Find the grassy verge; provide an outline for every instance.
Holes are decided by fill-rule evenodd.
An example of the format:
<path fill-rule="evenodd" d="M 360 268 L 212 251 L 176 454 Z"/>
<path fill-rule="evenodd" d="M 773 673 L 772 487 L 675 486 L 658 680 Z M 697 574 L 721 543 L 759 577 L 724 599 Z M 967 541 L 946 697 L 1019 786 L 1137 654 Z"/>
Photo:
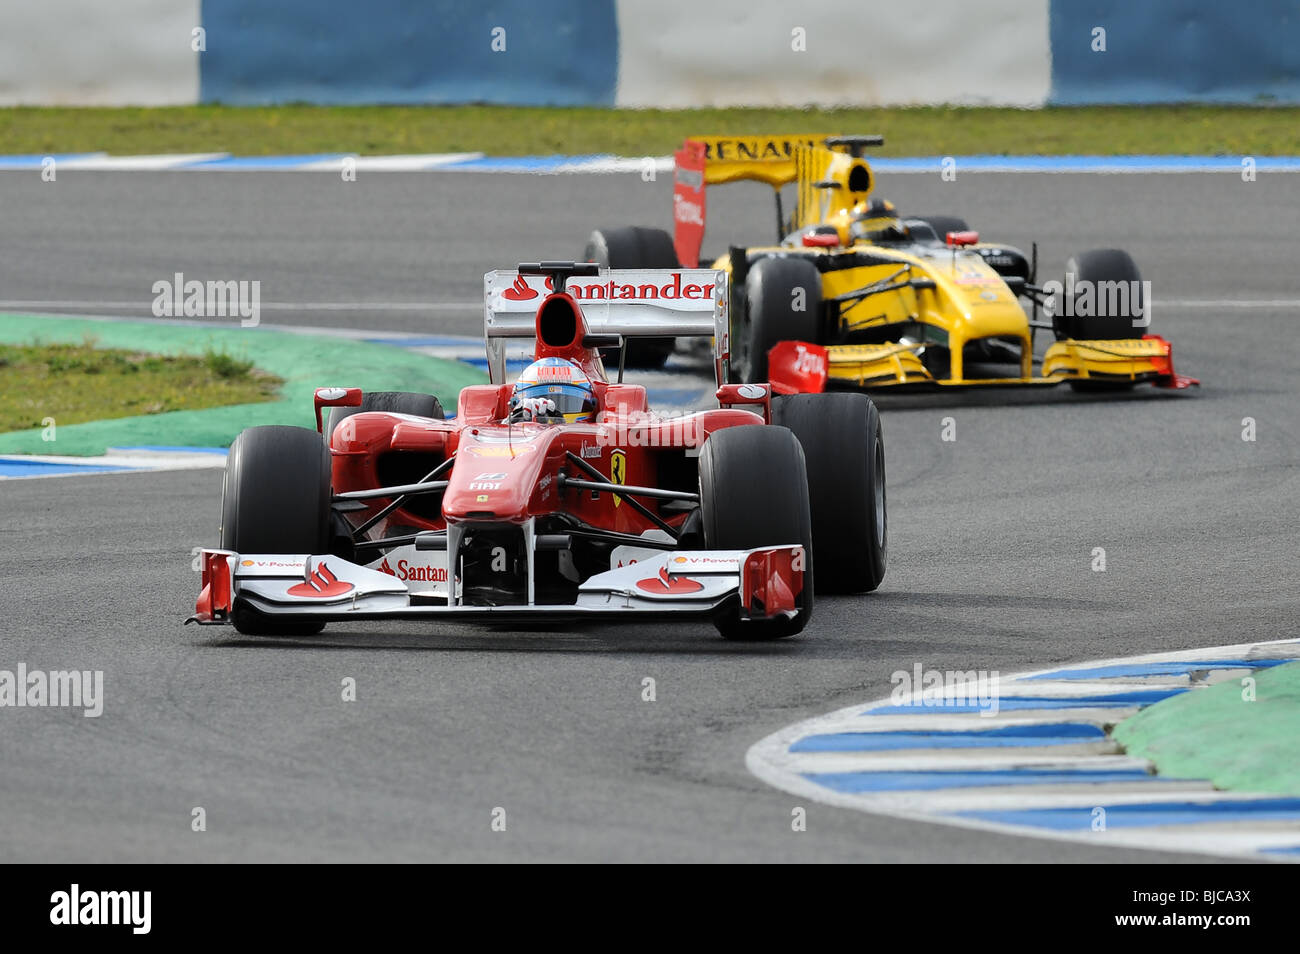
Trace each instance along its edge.
<path fill-rule="evenodd" d="M 0 454 L 99 455 L 108 447 L 151 445 L 212 447 L 228 445 L 243 428 L 266 424 L 290 424 L 314 428 L 312 391 L 319 386 L 358 386 L 368 390 L 403 390 L 436 394 L 448 410 L 455 408 L 460 388 L 485 381 L 485 375 L 469 365 L 419 354 L 385 344 L 226 325 L 190 326 L 159 322 L 97 321 L 88 319 L 0 314 L 0 342 L 18 346 L 35 340 L 76 345 L 92 334 L 106 347 L 132 352 L 146 348 L 153 354 L 202 357 L 209 352 L 254 356 L 257 367 L 284 380 L 275 399 L 194 410 L 177 410 L 68 424 L 56 416 L 57 435 L 48 435 L 42 427 L 0 432 Z"/>
<path fill-rule="evenodd" d="M 1153 106 L 1145 107 L 1062 107 L 1027 110 L 998 108 L 617 110 L 605 108 L 554 108 L 481 106 L 374 107 L 236 107 L 205 105 L 188 107 L 103 109 L 17 107 L 0 109 L 0 142 L 6 155 L 102 151 L 115 154 L 225 152 L 243 155 L 336 153 L 387 154 L 473 151 L 496 155 L 615 153 L 628 156 L 669 154 L 688 134 L 749 134 L 803 132 L 882 133 L 887 141 L 880 155 L 1045 154 L 1097 154 L 1300 155 L 1300 107 Z"/>
<path fill-rule="evenodd" d="M 1300 662 L 1254 672 L 1253 698 L 1240 681 L 1232 680 L 1169 698 L 1145 709 L 1119 724 L 1113 734 L 1130 755 L 1149 758 L 1162 776 L 1210 779 L 1217 788 L 1300 796 Z"/>
<path fill-rule="evenodd" d="M 96 348 L 96 339 L 88 337 L 79 344 L 70 343 L 10 345 L 0 344 L 0 432 L 38 427 L 49 417 L 59 425 L 274 400 L 283 380 L 254 367 L 253 362 L 212 348 L 199 355 L 160 355 L 139 351 Z"/>

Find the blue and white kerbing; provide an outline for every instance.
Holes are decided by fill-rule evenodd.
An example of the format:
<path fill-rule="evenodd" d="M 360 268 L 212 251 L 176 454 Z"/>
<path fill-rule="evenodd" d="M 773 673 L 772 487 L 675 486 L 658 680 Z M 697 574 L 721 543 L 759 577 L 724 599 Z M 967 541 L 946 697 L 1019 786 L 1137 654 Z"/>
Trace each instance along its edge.
<path fill-rule="evenodd" d="M 902 698 L 859 704 L 790 726 L 758 742 L 747 752 L 746 765 L 763 781 L 804 798 L 882 815 L 1027 836 L 1169 851 L 1300 860 L 1300 798 L 1215 790 L 1207 780 L 1168 778 L 1155 774 L 1148 760 L 1129 757 L 1108 734 L 1108 728 L 1161 699 L 1300 659 L 1300 639 L 1130 657 L 1003 677 L 993 700 L 972 700 L 960 686 L 933 693 L 911 688 Z"/>
<path fill-rule="evenodd" d="M 137 446 L 121 448 L 108 448 L 104 455 L 87 457 L 52 455 L 0 455 L 0 480 L 41 478 L 119 473 L 146 472 L 217 468 L 224 467 L 227 453 L 226 448 Z"/>

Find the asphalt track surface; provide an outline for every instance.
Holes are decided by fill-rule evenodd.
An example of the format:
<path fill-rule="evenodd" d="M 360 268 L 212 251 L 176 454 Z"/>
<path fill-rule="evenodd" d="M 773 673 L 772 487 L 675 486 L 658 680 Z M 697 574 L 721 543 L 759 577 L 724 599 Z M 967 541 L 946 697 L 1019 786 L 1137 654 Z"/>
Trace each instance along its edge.
<path fill-rule="evenodd" d="M 472 627 L 423 632 L 395 624 L 336 625 L 315 639 L 265 641 L 181 625 L 196 592 L 189 547 L 216 541 L 219 471 L 8 481 L 0 491 L 0 668 L 104 669 L 106 702 L 101 719 L 53 708 L 0 711 L 0 856 L 8 860 L 767 860 L 1097 862 L 1184 860 L 1190 857 L 1052 842 L 900 821 L 809 803 L 807 832 L 791 832 L 793 799 L 750 776 L 742 760 L 751 743 L 794 721 L 888 693 L 892 671 L 928 668 L 1013 672 L 1087 659 L 1296 636 L 1300 612 L 1297 560 L 1300 435 L 1296 306 L 1200 307 L 1160 302 L 1299 299 L 1294 211 L 1299 179 L 1284 174 L 1245 184 L 1233 175 L 960 175 L 954 184 L 927 176 L 881 177 L 880 191 L 911 212 L 959 212 L 987 236 L 1040 247 L 1046 275 L 1076 248 L 1126 246 L 1155 287 L 1155 330 L 1173 339 L 1178 368 L 1206 381 L 1200 392 L 1082 399 L 1064 391 L 882 398 L 889 475 L 890 567 L 883 588 L 871 597 L 824 599 L 804 636 L 771 646 L 730 645 L 696 625 L 593 627 L 562 633 Z M 34 173 L 0 173 L 0 299 L 148 302 L 152 282 L 179 270 L 194 278 L 262 278 L 264 302 L 474 302 L 485 269 L 576 253 L 592 224 L 666 224 L 668 182 L 644 183 L 636 176 L 372 175 L 348 185 L 329 174 L 63 174 L 51 185 Z M 318 313 L 286 311 L 264 321 L 474 334 L 481 319 L 472 307 L 424 312 L 359 308 Z M 711 196 L 714 237 L 763 240 L 772 226 L 764 189 L 745 186 Z M 357 702 L 340 701 L 343 678 L 357 679 Z M 207 810 L 207 832 L 191 832 L 193 807 Z M 1092 549 L 1106 548 L 1107 572 L 1091 572 Z M 493 808 L 506 808 L 507 832 L 490 830 Z M 656 679 L 657 702 L 641 701 L 643 678 Z M 941 441 L 942 418 L 955 418 L 957 441 Z M 1244 417 L 1256 420 L 1257 441 L 1242 441 Z"/>

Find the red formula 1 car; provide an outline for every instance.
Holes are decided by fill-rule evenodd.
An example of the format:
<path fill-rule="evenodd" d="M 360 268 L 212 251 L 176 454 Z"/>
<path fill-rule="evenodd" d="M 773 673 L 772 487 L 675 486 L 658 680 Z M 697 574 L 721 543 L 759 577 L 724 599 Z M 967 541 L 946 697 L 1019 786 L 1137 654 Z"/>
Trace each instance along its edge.
<path fill-rule="evenodd" d="M 491 383 L 463 389 L 452 421 L 431 395 L 327 387 L 316 391 L 317 430 L 273 425 L 245 430 L 230 448 L 223 490 L 221 548 L 202 550 L 202 588 L 193 620 L 255 634 L 312 634 L 333 622 L 382 619 L 570 620 L 594 617 L 680 616 L 709 618 L 727 638 L 779 638 L 802 631 L 812 611 L 814 570 L 819 593 L 875 590 L 885 571 L 886 523 L 883 447 L 877 411 L 865 394 L 774 396 L 766 384 L 727 384 L 726 273 L 710 270 L 605 271 L 592 264 L 542 263 L 485 275 L 486 337 Z M 713 337 L 719 406 L 675 418 L 651 416 L 642 386 L 608 381 L 600 349 L 624 351 L 631 336 Z M 535 338 L 534 361 L 513 385 L 506 382 L 505 342 Z"/>

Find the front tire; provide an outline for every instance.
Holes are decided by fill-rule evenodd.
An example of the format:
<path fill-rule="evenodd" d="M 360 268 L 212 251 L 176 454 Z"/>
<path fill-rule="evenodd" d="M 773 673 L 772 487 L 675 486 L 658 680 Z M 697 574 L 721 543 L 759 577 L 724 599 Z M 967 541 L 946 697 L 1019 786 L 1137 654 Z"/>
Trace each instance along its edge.
<path fill-rule="evenodd" d="M 878 410 L 866 394 L 831 393 L 781 396 L 773 399 L 773 423 L 789 428 L 797 436 L 805 455 L 811 511 L 814 560 L 818 567 L 817 592 L 822 594 L 872 592 L 880 586 L 887 567 L 887 505 L 883 438 Z"/>
<path fill-rule="evenodd" d="M 1064 307 L 1058 308 L 1055 322 L 1058 338 L 1072 338 L 1080 340 L 1107 340 L 1140 338 L 1149 330 L 1147 326 L 1133 324 L 1144 316 L 1146 303 L 1143 299 L 1140 273 L 1133 259 L 1127 252 L 1117 249 L 1096 249 L 1080 253 L 1067 260 L 1065 271 L 1067 276 L 1072 275 L 1075 289 L 1073 315 L 1064 315 Z M 1101 309 L 1099 299 L 1106 297 L 1099 294 L 1101 283 L 1125 283 L 1129 291 L 1111 314 L 1096 314 Z M 1079 306 L 1085 281 L 1093 289 L 1093 315 L 1078 315 Z"/>
<path fill-rule="evenodd" d="M 724 638 L 739 640 L 773 640 L 793 635 L 804 629 L 813 609 L 813 537 L 804 454 L 796 438 L 787 428 L 744 424 L 712 433 L 704 444 L 699 459 L 700 503 L 705 545 L 708 549 L 744 550 L 783 544 L 800 544 L 805 552 L 803 611 L 792 619 L 753 620 L 723 619 L 716 624 Z"/>
<path fill-rule="evenodd" d="M 323 554 L 328 550 L 331 495 L 329 454 L 326 444 L 313 429 L 276 425 L 246 429 L 236 438 L 228 454 L 223 485 L 221 548 L 241 553 Z M 242 607 L 231 616 L 237 631 L 251 635 L 310 635 L 322 631 L 324 622 L 284 622 Z"/>
<path fill-rule="evenodd" d="M 1065 271 L 1067 276 L 1073 275 L 1076 289 L 1074 315 L 1064 315 L 1064 297 L 1054 322 L 1058 338 L 1071 338 L 1079 340 L 1107 340 L 1139 338 L 1149 331 L 1149 323 L 1134 325 L 1145 316 L 1146 303 L 1143 299 L 1140 273 L 1133 259 L 1127 252 L 1117 249 L 1096 249 L 1080 253 L 1067 260 Z M 1083 392 L 1110 392 L 1131 390 L 1136 384 L 1131 381 L 1116 381 L 1081 379 L 1068 381 L 1072 390 Z M 1128 289 L 1121 306 L 1106 314 L 1095 314 L 1101 309 L 1101 283 L 1125 283 Z M 1078 315 L 1078 301 L 1083 292 L 1079 284 L 1084 282 L 1090 283 L 1093 293 L 1093 315 Z"/>
<path fill-rule="evenodd" d="M 733 341 L 736 353 L 733 359 L 741 383 L 760 383 L 769 381 L 768 353 L 778 342 L 792 340 L 820 343 L 819 327 L 822 301 L 821 276 L 813 262 L 805 258 L 772 258 L 761 259 L 750 268 L 745 281 L 745 306 Z"/>

